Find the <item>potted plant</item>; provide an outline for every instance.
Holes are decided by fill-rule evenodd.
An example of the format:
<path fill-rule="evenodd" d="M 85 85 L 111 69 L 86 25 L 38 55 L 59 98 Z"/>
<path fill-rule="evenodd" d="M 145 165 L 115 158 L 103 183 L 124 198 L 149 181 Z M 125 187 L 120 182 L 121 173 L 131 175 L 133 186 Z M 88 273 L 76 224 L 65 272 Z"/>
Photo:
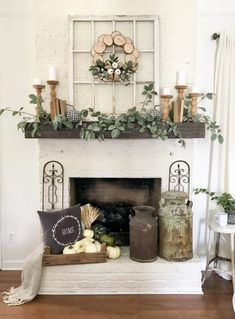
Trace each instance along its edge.
<path fill-rule="evenodd" d="M 214 192 L 210 192 L 206 189 L 200 188 L 198 188 L 194 190 L 195 195 L 196 194 L 203 193 L 209 195 L 211 198 L 211 200 L 214 200 L 218 206 L 222 207 L 224 210 L 228 215 L 228 224 L 235 224 L 235 198 L 229 193 L 225 192 L 220 195 Z"/>

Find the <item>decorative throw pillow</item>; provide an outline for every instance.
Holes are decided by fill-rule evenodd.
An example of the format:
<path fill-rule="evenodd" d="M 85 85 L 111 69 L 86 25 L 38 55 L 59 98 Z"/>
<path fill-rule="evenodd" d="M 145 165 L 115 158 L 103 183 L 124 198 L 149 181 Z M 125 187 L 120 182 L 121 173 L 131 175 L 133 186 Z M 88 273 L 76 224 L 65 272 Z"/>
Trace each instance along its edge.
<path fill-rule="evenodd" d="M 38 211 L 39 216 L 42 228 L 44 244 L 50 247 L 52 254 L 57 254 L 62 252 L 64 247 L 75 242 L 75 241 L 79 240 L 83 237 L 82 232 L 81 215 L 80 204 L 68 208 L 60 211 L 54 211 L 50 212 L 44 211 Z"/>

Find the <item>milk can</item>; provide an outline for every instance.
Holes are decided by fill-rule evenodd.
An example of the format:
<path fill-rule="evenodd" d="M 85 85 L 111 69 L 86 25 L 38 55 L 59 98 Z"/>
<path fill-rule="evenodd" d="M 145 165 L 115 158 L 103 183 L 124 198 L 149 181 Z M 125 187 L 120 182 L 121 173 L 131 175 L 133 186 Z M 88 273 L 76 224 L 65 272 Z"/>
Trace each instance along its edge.
<path fill-rule="evenodd" d="M 157 220 L 158 217 L 154 217 L 153 215 L 155 208 L 151 206 L 134 206 L 133 209 L 136 215 L 133 217 L 130 216 L 130 259 L 141 262 L 151 262 L 157 259 L 158 252 L 158 248 L 157 241 L 158 243 Z"/>
<path fill-rule="evenodd" d="M 183 261 L 191 259 L 193 255 L 192 248 L 192 211 L 191 207 L 192 202 L 188 201 L 186 205 L 186 201 L 188 198 L 188 194 L 184 192 L 169 191 L 161 194 L 160 208 L 159 213 L 159 256 L 164 259 L 171 261 Z"/>

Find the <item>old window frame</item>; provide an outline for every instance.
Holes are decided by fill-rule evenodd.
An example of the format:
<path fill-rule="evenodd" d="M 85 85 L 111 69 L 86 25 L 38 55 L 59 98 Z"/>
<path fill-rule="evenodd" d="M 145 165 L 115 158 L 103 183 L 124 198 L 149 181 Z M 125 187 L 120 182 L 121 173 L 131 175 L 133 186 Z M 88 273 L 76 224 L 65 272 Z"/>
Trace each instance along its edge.
<path fill-rule="evenodd" d="M 159 42 L 159 17 L 154 15 L 128 15 L 122 16 L 117 15 L 113 16 L 70 16 L 69 19 L 70 39 L 69 40 L 69 103 L 74 105 L 74 86 L 86 84 L 91 86 L 92 102 L 90 106 L 96 111 L 98 110 L 96 107 L 95 90 L 96 86 L 101 85 L 112 85 L 112 101 L 115 101 L 116 93 L 115 95 L 116 85 L 122 85 L 124 90 L 125 88 L 124 83 L 120 83 L 100 82 L 96 81 L 92 76 L 92 81 L 78 81 L 74 79 L 74 55 L 77 53 L 85 53 L 91 58 L 90 50 L 86 50 L 74 49 L 74 24 L 81 22 L 91 22 L 91 33 L 92 43 L 95 43 L 95 22 L 112 22 L 113 31 L 115 31 L 117 22 L 133 22 L 133 41 L 135 46 L 137 34 L 136 25 L 139 22 L 152 22 L 153 24 L 152 36 L 153 36 L 153 50 L 140 50 L 137 46 L 137 48 L 140 53 L 153 53 L 153 80 L 140 81 L 136 79 L 136 74 L 133 75 L 133 81 L 130 82 L 133 86 L 132 98 L 134 107 L 137 103 L 136 87 L 139 83 L 144 85 L 153 82 L 155 83 L 155 89 L 159 92 L 159 57 L 160 53 Z M 115 103 L 114 102 L 111 108 L 110 107 L 111 113 L 116 114 Z M 154 99 L 154 104 L 159 104 L 159 100 L 158 96 Z"/>

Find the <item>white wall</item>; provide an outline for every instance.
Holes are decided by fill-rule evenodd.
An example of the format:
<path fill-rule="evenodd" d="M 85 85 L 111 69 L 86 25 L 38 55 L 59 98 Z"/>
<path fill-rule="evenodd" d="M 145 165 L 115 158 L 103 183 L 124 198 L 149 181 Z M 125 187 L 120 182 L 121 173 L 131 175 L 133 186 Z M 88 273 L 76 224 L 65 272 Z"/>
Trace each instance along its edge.
<path fill-rule="evenodd" d="M 206 1 L 198 0 L 198 11 L 197 32 L 195 28 L 195 1 L 178 0 L 173 2 L 169 0 L 129 1 L 102 1 L 102 7 L 98 1 L 73 1 L 37 0 L 36 37 L 36 48 L 43 44 L 42 39 L 48 44 L 54 41 L 59 45 L 65 45 L 68 14 L 159 14 L 161 19 L 161 62 L 160 86 L 171 86 L 175 80 L 175 70 L 183 68 L 187 70 L 189 77 L 189 82 L 194 82 L 194 70 L 196 57 L 196 70 L 195 75 L 197 82 L 204 91 L 211 91 L 213 87 L 213 73 L 215 46 L 215 42 L 210 40 L 211 33 L 227 28 L 235 28 L 235 4 L 233 0 L 219 1 Z M 2 221 L 2 251 L 3 267 L 12 268 L 19 266 L 20 262 L 39 241 L 40 231 L 36 210 L 39 206 L 38 155 L 38 146 L 36 140 L 25 140 L 22 134 L 17 132 L 16 127 L 17 120 L 5 116 L 0 118 L 0 210 Z M 59 90 L 61 97 L 66 98 L 68 94 L 67 79 L 67 50 L 63 54 L 64 59 L 58 58 L 56 50 L 48 52 L 45 46 L 41 46 L 41 54 L 35 58 L 33 1 L 27 0 L 20 1 L 10 0 L 0 4 L 0 38 L 4 41 L 0 53 L 0 106 L 26 106 L 28 102 L 27 95 L 32 92 L 31 86 L 33 77 L 39 76 L 46 81 L 48 65 L 53 63 L 58 67 L 62 84 Z M 193 187 L 206 186 L 207 182 L 208 157 L 209 151 L 209 139 L 194 141 Z M 204 229 L 201 225 L 205 215 L 205 204 L 195 196 L 194 203 L 195 222 L 194 227 L 194 240 L 195 246 L 200 248 L 200 253 L 204 252 L 203 241 Z M 15 243 L 10 244 L 7 239 L 12 231 L 15 235 Z M 53 36 L 55 31 L 59 36 L 56 42 Z M 212 111 L 212 105 L 208 104 L 209 110 Z"/>
<path fill-rule="evenodd" d="M 92 0 L 69 1 L 65 0 L 56 1 L 50 0 L 35 0 L 36 24 L 35 23 L 36 41 L 36 54 L 37 74 L 46 82 L 48 74 L 48 68 L 50 64 L 54 64 L 58 69 L 60 84 L 58 88 L 58 93 L 63 99 L 68 99 L 68 15 L 83 15 L 160 15 L 160 86 L 164 87 L 173 86 L 176 80 L 176 71 L 180 69 L 186 69 L 188 77 L 188 83 L 192 82 L 194 74 L 195 46 L 194 40 L 196 32 L 196 0 L 179 0 L 175 1 L 167 0 L 131 0 L 127 1 L 121 0 L 104 0 L 100 1 Z"/>
<path fill-rule="evenodd" d="M 2 259 L 4 268 L 15 268 L 20 266 L 23 259 L 39 241 L 40 233 L 38 219 L 36 212 L 39 203 L 38 178 L 38 144 L 37 140 L 25 140 L 22 133 L 17 132 L 16 126 L 18 119 L 14 119 L 9 115 L 5 115 L 0 118 L 0 211 L 1 217 Z M 34 25 L 32 1 L 12 1 L 1 1 L 0 12 L 0 36 L 1 40 L 0 61 L 0 108 L 5 107 L 14 107 L 27 106 L 28 111 L 32 111 L 32 107 L 28 102 L 28 94 L 32 93 L 32 80 L 34 77 L 35 53 L 34 36 Z M 9 239 L 10 233 L 13 233 L 14 243 L 9 243 Z"/>

